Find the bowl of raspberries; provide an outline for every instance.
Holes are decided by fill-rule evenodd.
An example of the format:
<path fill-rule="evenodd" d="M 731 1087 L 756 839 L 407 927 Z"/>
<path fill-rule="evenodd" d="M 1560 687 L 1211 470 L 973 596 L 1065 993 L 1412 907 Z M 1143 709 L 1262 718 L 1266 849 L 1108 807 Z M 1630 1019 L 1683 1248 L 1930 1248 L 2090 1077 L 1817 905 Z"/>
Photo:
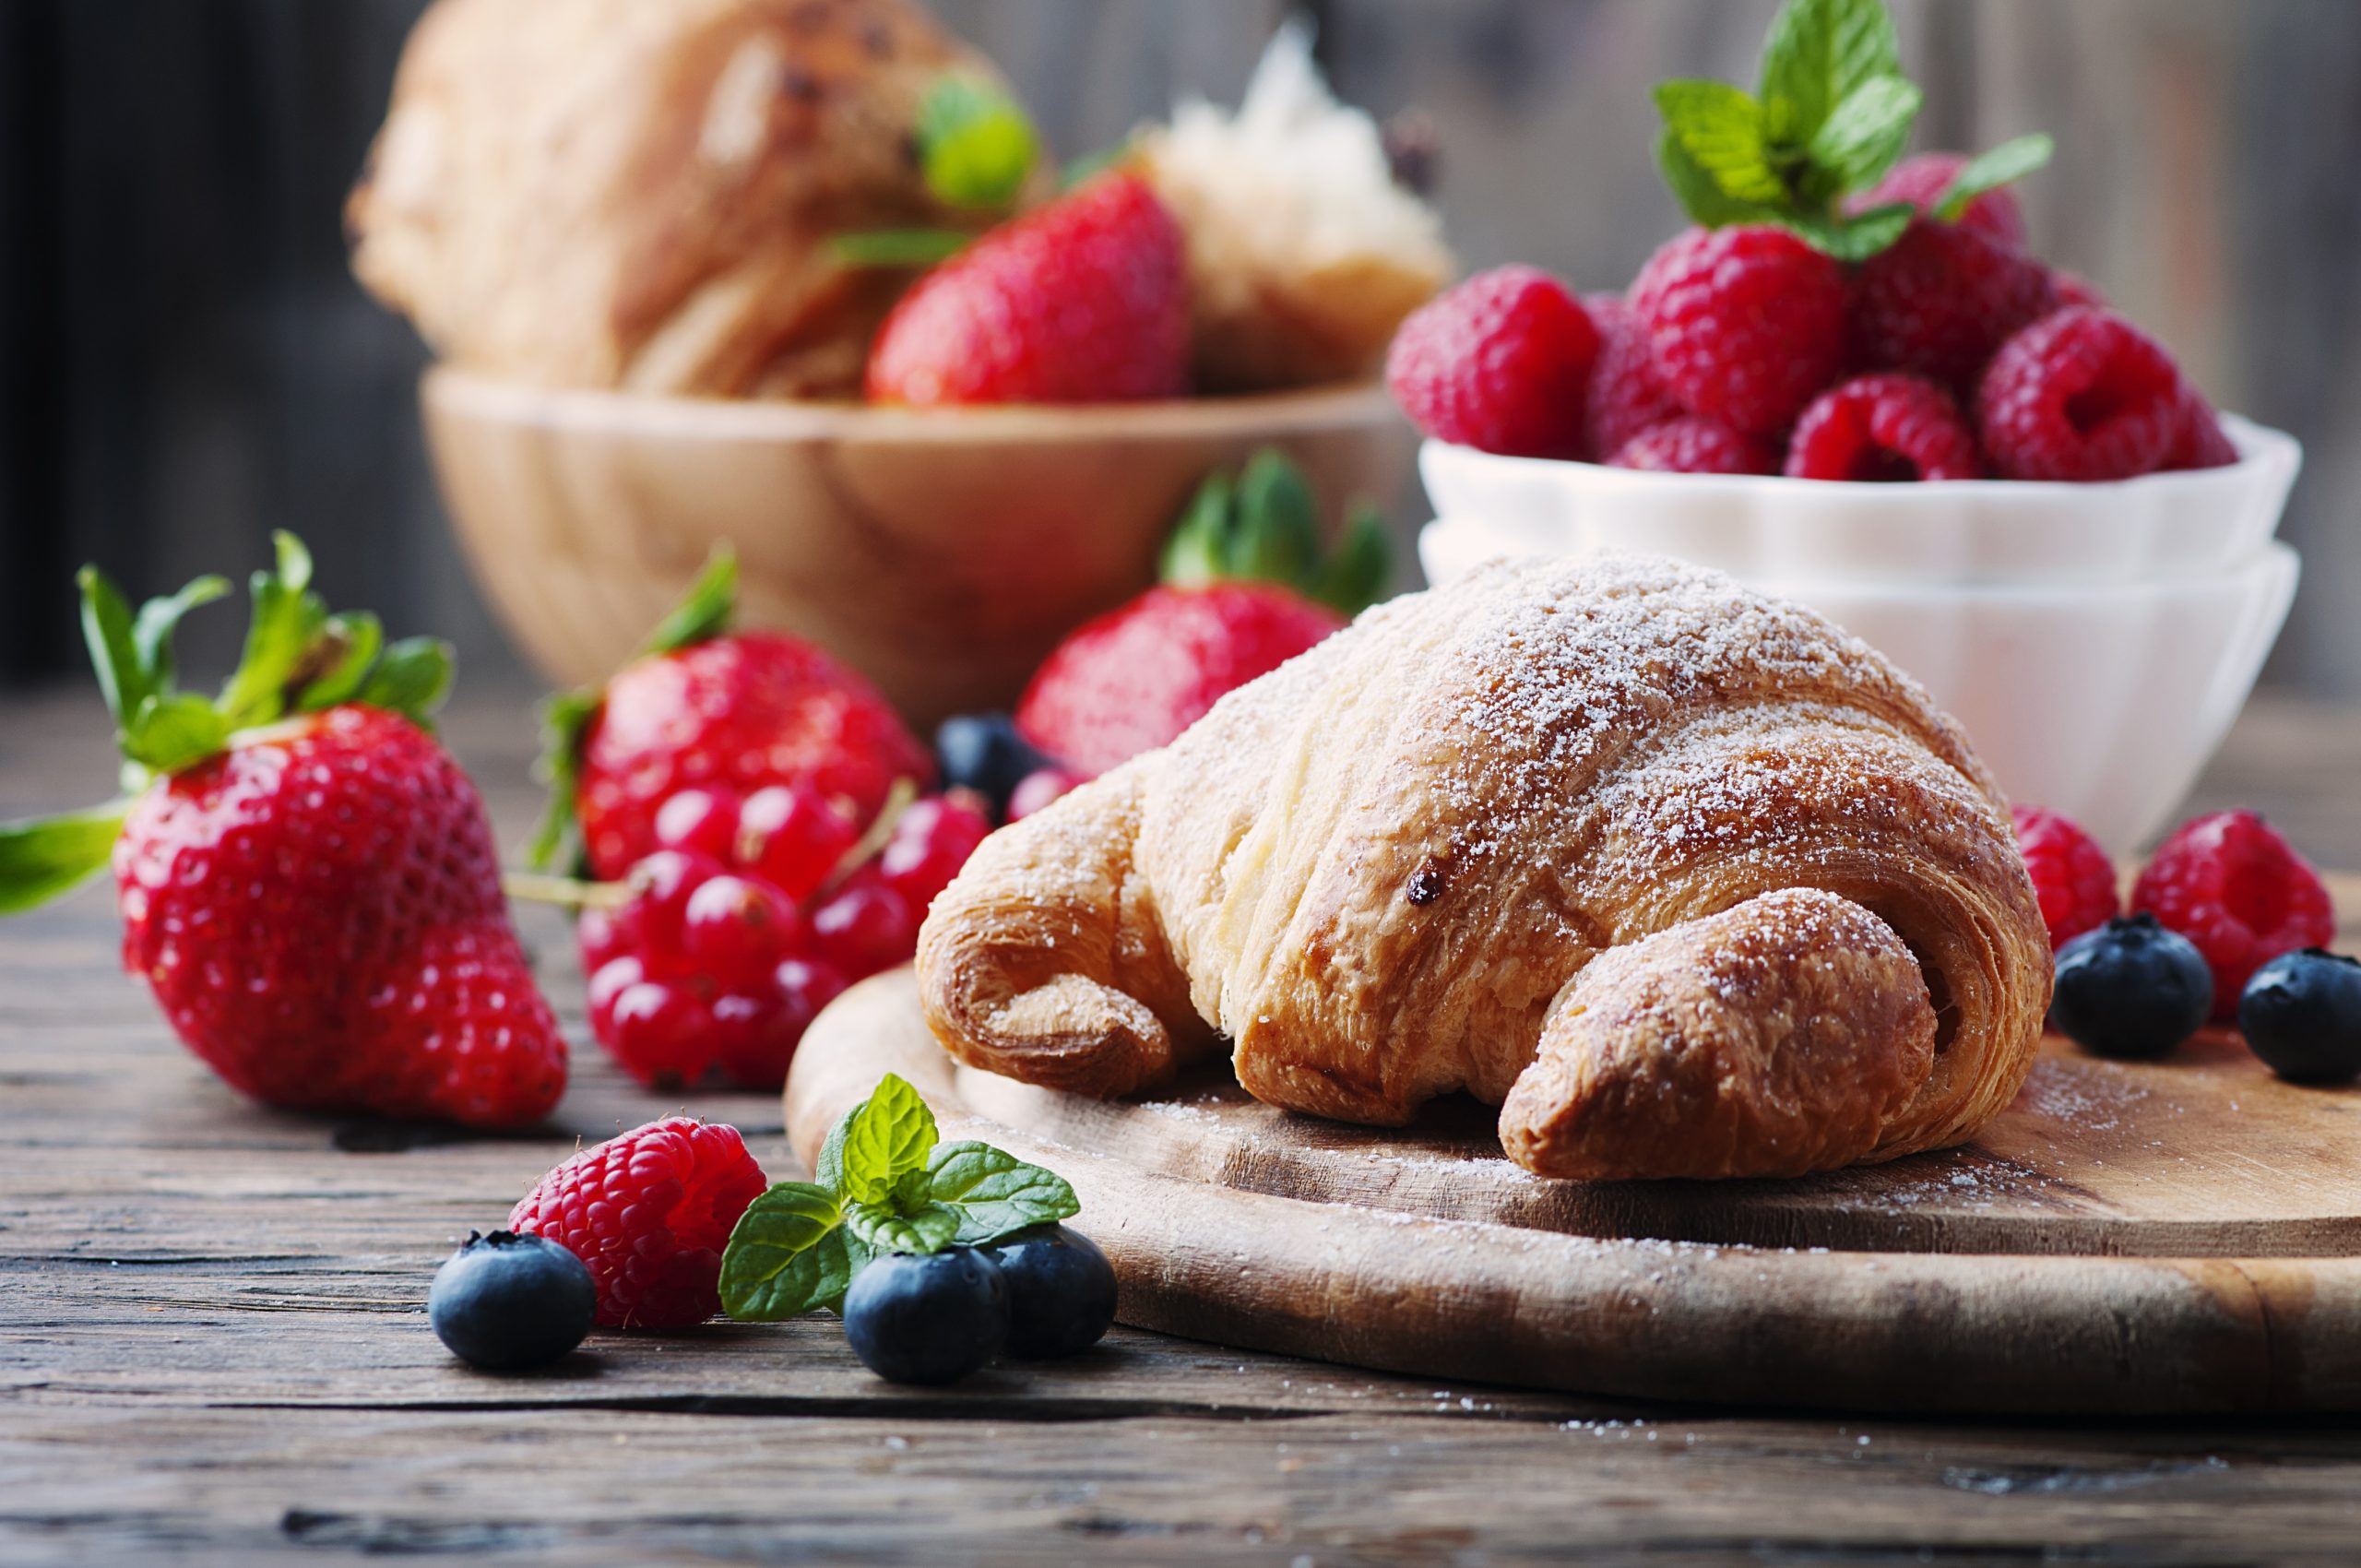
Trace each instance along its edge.
<path fill-rule="evenodd" d="M 1902 152 L 1920 96 L 1901 73 L 1891 21 L 1876 0 L 1789 6 L 1771 30 L 1757 93 L 1713 81 L 1661 83 L 1658 163 L 1693 224 L 1663 244 L 1622 292 L 1588 292 L 1534 267 L 1506 266 L 1468 278 L 1405 321 L 1387 361 L 1391 390 L 1425 435 L 1420 469 L 1438 516 L 1419 541 L 1427 576 L 1440 583 L 1499 554 L 1645 552 L 1697 561 L 1817 608 L 1911 671 L 1968 729 L 2010 794 L 2065 809 L 2121 851 L 2158 831 L 2242 706 L 2293 600 L 2298 562 L 2273 536 L 2302 457 L 2292 436 L 2219 412 L 2161 342 L 2110 305 L 2094 286 L 2037 255 L 2011 184 L 2048 160 L 2050 138 L 2028 135 L 1981 154 Z M 1841 23 L 1859 47 L 1822 48 L 1809 34 Z"/>

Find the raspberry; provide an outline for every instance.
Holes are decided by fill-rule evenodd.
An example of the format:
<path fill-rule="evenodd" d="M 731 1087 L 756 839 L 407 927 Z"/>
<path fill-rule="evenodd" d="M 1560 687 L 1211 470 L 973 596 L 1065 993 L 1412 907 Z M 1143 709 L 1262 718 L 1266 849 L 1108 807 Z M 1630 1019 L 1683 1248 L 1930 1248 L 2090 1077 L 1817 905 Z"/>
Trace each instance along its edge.
<path fill-rule="evenodd" d="M 768 1183 L 735 1128 L 674 1117 L 648 1123 L 574 1156 L 547 1173 L 511 1213 L 508 1229 L 540 1234 L 568 1248 L 587 1265 L 599 1290 L 598 1324 L 611 1327 L 674 1328 L 699 1323 L 718 1312 L 720 1252 L 739 1217 Z"/>
<path fill-rule="evenodd" d="M 2075 307 L 2058 312 L 2025 328 L 2003 345 L 1986 373 L 1977 399 L 1978 428 L 1986 452 L 2000 473 L 2013 479 L 2085 481 L 2117 480 L 2153 471 L 2167 458 L 2185 426 L 2186 386 L 2175 362 L 2161 347 L 2116 315 Z"/>
<path fill-rule="evenodd" d="M 1584 303 L 1601 330 L 1602 343 L 1592 374 L 1585 404 L 1585 452 L 1601 460 L 1618 452 L 1636 435 L 1684 414 L 1682 406 L 1659 372 L 1651 338 L 1619 298 L 1612 295 L 1586 296 Z"/>
<path fill-rule="evenodd" d="M 1979 477 L 1984 468 L 1972 434 L 1952 398 L 1935 383 L 1911 375 L 1890 374 L 1858 377 L 1821 395 L 1803 413 L 1793 434 L 1784 470 L 1789 477 L 1871 482 L 1963 480 Z"/>
<path fill-rule="evenodd" d="M 2335 922 L 2331 897 L 2317 873 L 2255 813 L 2235 810 L 2200 817 L 2181 826 L 2160 846 L 2135 885 L 2130 901 L 2135 911 L 2148 911 L 2195 944 L 2214 973 L 2215 990 L 2213 1016 L 2217 1022 L 2234 1018 L 2244 986 L 2254 971 L 2272 957 L 2304 947 L 2326 945 L 2334 937 Z"/>
<path fill-rule="evenodd" d="M 2063 814 L 2040 808 L 2018 806 L 2012 814 L 2018 846 L 2030 875 L 2054 951 L 2082 933 L 2100 927 L 2118 915 L 2119 905 L 2115 869 L 2104 850 L 2085 831 Z"/>
<path fill-rule="evenodd" d="M 1387 358 L 1387 381 L 1398 403 L 1422 431 L 1438 439 L 1503 455 L 1559 457 L 1577 456 L 1581 442 L 1580 411 L 1599 344 L 1598 332 L 1587 313 L 1559 281 L 1536 268 L 1512 266 L 1473 276 L 1411 315 L 1397 332 Z"/>
<path fill-rule="evenodd" d="M 1786 427 L 1816 391 L 1834 379 L 1845 354 L 1845 284 L 1840 264 L 1781 228 L 1755 225 L 1689 231 L 1665 244 L 1643 268 L 1631 291 L 1631 309 L 1650 336 L 1659 373 L 1691 412 L 1721 420 L 1743 434 L 1768 434 Z"/>
<path fill-rule="evenodd" d="M 1686 416 L 1660 424 L 1628 440 L 1608 460 L 1608 466 L 1650 471 L 1711 474 L 1769 474 L 1776 468 L 1774 455 L 1761 443 L 1739 434 L 1716 420 Z"/>
<path fill-rule="evenodd" d="M 1968 392 L 2002 342 L 2054 307 L 2050 277 L 2041 264 L 1969 227 L 1922 219 L 1913 221 L 1895 244 L 1863 263 L 1850 294 L 1853 348 L 1864 366 L 1909 372 Z"/>
<path fill-rule="evenodd" d="M 2221 424 L 2219 415 L 2208 400 L 2193 386 L 2186 387 L 2179 431 L 2163 467 L 2169 470 L 2197 469 L 2229 466 L 2238 461 L 2240 455 Z"/>
<path fill-rule="evenodd" d="M 1898 202 L 1906 203 L 1926 213 L 1943 196 L 1970 159 L 1959 152 L 1929 152 L 1909 158 L 1897 164 L 1868 192 L 1847 202 L 1848 209 L 1857 212 Z M 2004 187 L 1983 193 L 1968 201 L 1956 222 L 2011 249 L 2023 250 L 2028 236 L 2022 210 L 2013 193 Z"/>

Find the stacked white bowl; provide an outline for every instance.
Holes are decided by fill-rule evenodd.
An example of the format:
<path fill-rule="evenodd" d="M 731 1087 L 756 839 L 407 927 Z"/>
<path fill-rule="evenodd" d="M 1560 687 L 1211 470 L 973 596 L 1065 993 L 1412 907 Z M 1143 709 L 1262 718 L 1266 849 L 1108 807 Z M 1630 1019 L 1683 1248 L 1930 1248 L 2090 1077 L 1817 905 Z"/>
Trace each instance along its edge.
<path fill-rule="evenodd" d="M 1440 517 L 1421 534 L 1420 558 L 1431 582 L 1443 583 L 1496 555 L 1648 552 L 1707 564 L 1820 611 L 1911 671 L 1963 725 L 2012 801 L 2067 812 L 2119 856 L 2144 845 L 2165 826 L 2237 715 L 2285 619 L 2299 576 L 2296 553 L 2273 537 L 2302 455 L 2292 436 L 2227 416 L 2238 463 L 2095 485 L 1993 481 L 1897 485 L 1629 471 L 1585 463 L 1499 457 L 1432 441 L 1422 450 L 1422 476 Z"/>

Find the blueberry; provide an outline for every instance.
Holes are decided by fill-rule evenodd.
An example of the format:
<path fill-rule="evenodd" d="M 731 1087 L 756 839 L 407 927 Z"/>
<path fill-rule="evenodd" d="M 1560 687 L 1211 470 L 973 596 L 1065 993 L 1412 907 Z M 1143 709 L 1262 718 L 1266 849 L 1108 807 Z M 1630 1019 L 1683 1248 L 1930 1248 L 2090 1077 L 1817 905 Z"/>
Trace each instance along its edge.
<path fill-rule="evenodd" d="M 1032 774 L 1057 765 L 1021 736 L 1009 714 L 992 713 L 955 717 L 944 721 L 936 731 L 935 750 L 944 786 L 970 788 L 991 801 L 996 815 L 1005 816 L 1011 796 L 1018 783 Z"/>
<path fill-rule="evenodd" d="M 1060 1225 L 1034 1227 L 996 1242 L 990 1248 L 1007 1283 L 1010 1313 L 1009 1354 L 1023 1360 L 1060 1359 L 1075 1355 L 1099 1341 L 1114 1319 L 1117 1278 L 1104 1253 L 1088 1238 Z"/>
<path fill-rule="evenodd" d="M 898 1384 L 942 1384 L 954 1382 L 980 1368 L 1003 1347 L 1009 1329 L 1009 1293 L 998 1267 L 989 1257 L 971 1248 L 955 1248 L 927 1255 L 896 1253 L 874 1259 L 855 1277 L 842 1306 L 845 1330 L 855 1354 L 877 1375 Z"/>
<path fill-rule="evenodd" d="M 439 1268 L 430 1290 L 429 1310 L 433 1330 L 454 1354 L 477 1367 L 499 1371 L 526 1370 L 556 1361 L 578 1346 L 593 1324 L 598 1295 L 589 1269 L 571 1251 L 540 1236 L 497 1230 L 487 1236 L 475 1233 Z"/>
<path fill-rule="evenodd" d="M 2237 1012 L 2237 1025 L 2256 1055 L 2280 1076 L 2298 1083 L 2332 1084 L 2361 1078 L 2361 961 L 2310 947 L 2273 958 L 2258 969 L 2246 985 Z"/>
<path fill-rule="evenodd" d="M 2161 1057 L 2193 1034 L 2209 1016 L 2213 992 L 2213 976 L 2201 952 L 2188 939 L 2162 926 L 2151 914 L 2116 920 L 2070 941 L 2057 955 L 2051 1016 L 2054 1025 L 2088 1051 L 2104 1057 L 2143 1061 Z"/>

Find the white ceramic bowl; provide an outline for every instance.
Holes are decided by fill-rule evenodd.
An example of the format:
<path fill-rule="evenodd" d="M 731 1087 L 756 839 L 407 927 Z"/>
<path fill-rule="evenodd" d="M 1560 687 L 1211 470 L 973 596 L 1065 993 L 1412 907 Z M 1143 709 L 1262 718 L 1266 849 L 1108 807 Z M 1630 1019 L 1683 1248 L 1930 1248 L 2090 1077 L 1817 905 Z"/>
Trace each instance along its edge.
<path fill-rule="evenodd" d="M 1582 555 L 1619 550 L 1667 555 L 1722 568 L 1744 578 L 1957 586 L 2133 582 L 2162 576 L 2213 573 L 2247 564 L 2272 537 L 2302 459 L 2293 437 L 2231 416 L 2223 422 L 2243 457 L 2233 466 L 2090 485 L 1987 481 L 1900 486 L 1752 477 L 1660 474 L 1569 461 L 1504 457 L 1432 441 L 1423 446 L 1420 467 L 1430 501 L 1445 521 L 1476 520 L 1525 552 Z"/>
<path fill-rule="evenodd" d="M 1748 574 L 1750 584 L 1811 606 L 1876 647 L 1928 686 L 1937 701 L 1965 726 L 1979 752 L 2012 800 L 2063 810 L 2088 827 L 2112 853 L 2126 856 L 2162 830 L 2240 710 L 2287 613 L 2298 577 L 2298 558 L 2284 545 L 2268 543 L 2235 569 L 2130 583 L 1951 586 L 1791 579 Z M 1499 554 L 1534 553 L 1479 524 L 1461 520 L 1433 524 L 1421 536 L 1420 552 L 1430 580 L 1442 583 Z"/>

